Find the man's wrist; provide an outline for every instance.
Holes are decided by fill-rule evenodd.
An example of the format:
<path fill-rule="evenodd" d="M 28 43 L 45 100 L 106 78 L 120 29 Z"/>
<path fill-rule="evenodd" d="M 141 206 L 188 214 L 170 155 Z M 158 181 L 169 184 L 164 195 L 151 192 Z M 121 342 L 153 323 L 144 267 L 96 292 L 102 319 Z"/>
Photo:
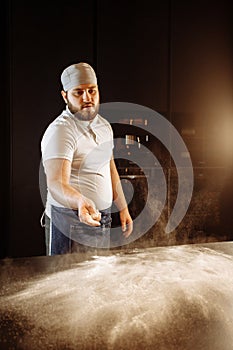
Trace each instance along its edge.
<path fill-rule="evenodd" d="M 127 205 L 118 211 L 121 213 L 128 213 L 129 212 L 128 207 Z"/>

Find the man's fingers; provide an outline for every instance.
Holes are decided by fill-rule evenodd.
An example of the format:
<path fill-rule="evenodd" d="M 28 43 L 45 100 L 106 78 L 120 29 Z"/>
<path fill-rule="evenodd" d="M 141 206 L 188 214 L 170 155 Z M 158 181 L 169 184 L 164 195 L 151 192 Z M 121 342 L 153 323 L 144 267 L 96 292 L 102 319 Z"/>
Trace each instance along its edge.
<path fill-rule="evenodd" d="M 85 205 L 85 206 L 88 211 L 90 215 L 96 214 L 98 211 L 95 207 L 95 205 L 91 203 L 92 204 L 88 203 Z"/>
<path fill-rule="evenodd" d="M 129 223 L 127 224 L 122 224 L 122 230 L 124 237 L 127 237 L 125 238 L 129 237 L 130 233 L 131 234 L 133 230 L 133 223 Z"/>
<path fill-rule="evenodd" d="M 87 215 L 87 219 L 86 223 L 89 225 L 94 226 L 100 226 L 101 224 L 100 225 L 100 220 L 95 219 L 91 216 L 93 215 L 88 215 L 87 213 L 86 217 Z"/>
<path fill-rule="evenodd" d="M 100 223 L 101 215 L 99 215 L 96 213 L 91 215 L 89 211 L 88 210 L 84 210 L 80 213 L 79 217 L 81 222 L 91 226 L 100 226 Z"/>
<path fill-rule="evenodd" d="M 100 226 L 100 222 L 99 221 L 101 220 L 98 220 L 92 217 L 92 215 L 91 215 L 87 212 L 85 213 L 83 213 L 80 215 L 79 216 L 81 222 L 91 226 Z"/>
<path fill-rule="evenodd" d="M 92 219 L 99 221 L 101 220 L 101 213 L 96 209 L 94 205 L 89 204 L 88 206 L 87 204 L 87 209 L 89 214 L 91 215 Z"/>
<path fill-rule="evenodd" d="M 96 212 L 92 214 L 91 215 L 92 219 L 99 221 L 101 220 L 101 214 L 97 209 Z"/>
<path fill-rule="evenodd" d="M 79 212 L 79 217 L 81 222 L 91 226 L 100 226 L 101 214 L 94 206 L 88 203 L 88 204 L 83 206 Z"/>

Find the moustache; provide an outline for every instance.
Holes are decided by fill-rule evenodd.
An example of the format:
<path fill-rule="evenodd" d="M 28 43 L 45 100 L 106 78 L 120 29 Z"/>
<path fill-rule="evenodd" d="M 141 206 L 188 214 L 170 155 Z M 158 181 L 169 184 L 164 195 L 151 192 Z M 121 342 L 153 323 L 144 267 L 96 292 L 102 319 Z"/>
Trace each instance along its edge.
<path fill-rule="evenodd" d="M 87 103 L 82 105 L 82 109 L 85 108 L 92 107 L 96 106 L 92 103 Z"/>

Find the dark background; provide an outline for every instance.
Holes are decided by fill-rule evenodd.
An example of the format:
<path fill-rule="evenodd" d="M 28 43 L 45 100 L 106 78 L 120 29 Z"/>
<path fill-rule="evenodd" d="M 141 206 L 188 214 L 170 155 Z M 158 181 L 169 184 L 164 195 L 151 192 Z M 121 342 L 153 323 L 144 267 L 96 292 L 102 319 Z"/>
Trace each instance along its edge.
<path fill-rule="evenodd" d="M 39 191 L 40 141 L 47 125 L 63 110 L 63 102 L 60 93 L 60 74 L 67 65 L 80 61 L 86 61 L 95 68 L 99 82 L 101 102 L 131 102 L 152 108 L 170 120 L 181 134 L 190 152 L 194 167 L 195 185 L 193 210 L 187 215 L 176 234 L 178 243 L 196 243 L 200 234 L 207 240 L 231 240 L 233 231 L 232 215 L 233 201 L 232 166 L 233 144 L 233 53 L 232 10 L 231 1 L 177 1 L 173 0 L 133 2 L 97 0 L 93 1 L 64 1 L 60 4 L 54 1 L 1 1 L 1 133 L 2 151 L 1 220 L 1 257 L 19 257 L 45 254 L 44 231 L 40 224 L 40 218 L 44 208 Z"/>

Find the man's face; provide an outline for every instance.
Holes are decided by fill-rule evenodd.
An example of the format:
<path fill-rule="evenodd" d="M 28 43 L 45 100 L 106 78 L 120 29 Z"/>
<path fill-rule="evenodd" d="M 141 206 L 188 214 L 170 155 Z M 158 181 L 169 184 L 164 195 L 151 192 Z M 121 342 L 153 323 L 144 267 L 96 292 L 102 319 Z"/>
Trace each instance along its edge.
<path fill-rule="evenodd" d="M 83 120 L 87 120 L 85 121 L 91 120 L 97 115 L 99 108 L 99 93 L 97 85 L 89 84 L 82 84 L 66 92 L 62 91 L 62 95 L 69 109 L 78 119 Z"/>

